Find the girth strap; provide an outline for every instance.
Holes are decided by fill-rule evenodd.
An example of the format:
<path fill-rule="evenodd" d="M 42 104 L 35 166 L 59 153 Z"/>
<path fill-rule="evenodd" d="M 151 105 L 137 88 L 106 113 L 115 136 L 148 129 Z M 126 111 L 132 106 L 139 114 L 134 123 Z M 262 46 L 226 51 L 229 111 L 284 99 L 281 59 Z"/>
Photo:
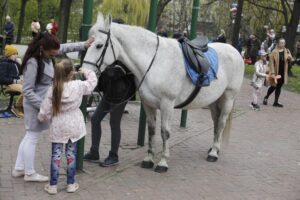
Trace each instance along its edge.
<path fill-rule="evenodd" d="M 184 107 L 191 103 L 195 98 L 200 91 L 202 87 L 200 86 L 202 85 L 196 84 L 194 89 L 193 91 L 186 100 L 182 103 L 174 107 L 175 109 L 179 109 Z"/>

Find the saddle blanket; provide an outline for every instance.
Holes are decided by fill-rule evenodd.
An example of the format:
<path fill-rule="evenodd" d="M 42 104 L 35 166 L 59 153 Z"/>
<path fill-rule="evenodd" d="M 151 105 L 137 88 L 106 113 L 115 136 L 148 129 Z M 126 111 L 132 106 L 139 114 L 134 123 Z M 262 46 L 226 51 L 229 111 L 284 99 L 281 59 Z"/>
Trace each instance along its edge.
<path fill-rule="evenodd" d="M 202 84 L 202 86 L 209 86 L 210 82 L 211 81 L 217 78 L 217 74 L 219 66 L 218 61 L 218 57 L 216 52 L 213 48 L 210 47 L 209 46 L 208 51 L 204 52 L 204 54 L 208 61 L 210 65 L 210 67 L 207 73 L 208 79 L 204 80 Z M 198 83 L 199 73 L 193 69 L 186 59 L 184 59 L 185 61 L 185 66 L 187 73 L 190 78 L 192 82 L 192 83 L 196 85 Z"/>

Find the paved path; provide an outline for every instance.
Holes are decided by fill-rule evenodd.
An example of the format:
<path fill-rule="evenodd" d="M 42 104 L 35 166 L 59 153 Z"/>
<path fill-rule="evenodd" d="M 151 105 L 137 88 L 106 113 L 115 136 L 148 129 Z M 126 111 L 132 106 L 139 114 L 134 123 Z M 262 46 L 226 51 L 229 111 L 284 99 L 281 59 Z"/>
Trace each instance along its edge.
<path fill-rule="evenodd" d="M 139 108 L 138 104 L 132 103 L 128 105 L 129 115 L 124 115 L 122 126 L 122 142 L 120 152 L 120 165 L 116 167 L 102 168 L 95 164 L 84 163 L 85 173 L 78 173 L 77 180 L 80 185 L 80 190 L 74 194 L 66 194 L 65 189 L 66 175 L 61 175 L 59 186 L 60 193 L 52 197 L 43 191 L 44 183 L 25 183 L 22 178 L 12 178 L 10 174 L 15 161 L 18 145 L 24 133 L 23 121 L 15 118 L 9 119 L 0 119 L 0 200 L 42 200 L 55 199 L 88 200 L 92 199 L 123 200 L 154 200 L 158 199 L 167 200 L 197 199 L 244 200 L 268 199 L 289 200 L 300 200 L 300 177 L 299 173 L 300 167 L 300 136 L 299 132 L 300 106 L 300 95 L 283 90 L 281 101 L 285 106 L 284 108 L 274 108 L 270 106 L 263 106 L 261 111 L 256 112 L 249 109 L 250 93 L 249 81 L 245 80 L 242 91 L 237 100 L 229 146 L 223 147 L 218 163 L 209 163 L 205 161 L 208 149 L 212 142 L 212 123 L 208 109 L 189 111 L 188 116 L 188 128 L 184 129 L 179 128 L 180 112 L 176 110 L 172 128 L 173 132 L 170 139 L 171 155 L 169 162 L 170 170 L 165 174 L 159 174 L 151 170 L 141 169 L 139 165 L 147 150 L 146 146 L 140 149 L 136 147 Z M 38 173 L 49 174 L 50 146 L 46 132 L 38 143 L 35 166 Z M 105 158 L 108 152 L 110 140 L 110 133 L 108 120 L 103 122 L 103 134 L 101 150 L 101 159 Z M 90 123 L 88 123 L 88 131 L 85 148 L 87 152 L 90 143 Z M 156 150 L 161 151 L 161 141 L 159 131 L 156 138 Z M 63 169 L 61 174 L 65 174 Z"/>

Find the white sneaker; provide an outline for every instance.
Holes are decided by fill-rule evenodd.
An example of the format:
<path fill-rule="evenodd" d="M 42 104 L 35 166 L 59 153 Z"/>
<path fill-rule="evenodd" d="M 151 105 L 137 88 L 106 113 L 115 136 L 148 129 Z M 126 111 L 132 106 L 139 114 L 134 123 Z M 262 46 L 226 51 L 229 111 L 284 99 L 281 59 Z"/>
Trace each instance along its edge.
<path fill-rule="evenodd" d="M 48 177 L 46 176 L 41 175 L 37 173 L 35 173 L 31 175 L 26 175 L 25 173 L 24 179 L 25 181 L 32 182 L 44 182 L 48 181 Z"/>
<path fill-rule="evenodd" d="M 44 188 L 45 191 L 49 194 L 56 194 L 57 192 L 57 186 L 55 185 L 46 184 Z"/>
<path fill-rule="evenodd" d="M 67 188 L 67 192 L 69 193 L 73 193 L 77 190 L 79 189 L 79 184 L 77 183 L 73 183 L 75 184 L 68 184 Z"/>
<path fill-rule="evenodd" d="M 21 177 L 25 175 L 25 174 L 24 170 L 19 170 L 13 169 L 12 173 L 12 177 Z"/>

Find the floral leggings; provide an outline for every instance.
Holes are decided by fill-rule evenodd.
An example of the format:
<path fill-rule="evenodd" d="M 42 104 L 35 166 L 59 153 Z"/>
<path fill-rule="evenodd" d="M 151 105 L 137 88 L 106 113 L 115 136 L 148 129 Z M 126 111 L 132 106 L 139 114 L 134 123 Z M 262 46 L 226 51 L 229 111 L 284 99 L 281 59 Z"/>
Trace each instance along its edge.
<path fill-rule="evenodd" d="M 74 184 L 75 181 L 76 163 L 77 146 L 77 142 L 73 143 L 69 140 L 65 148 L 65 152 L 67 160 L 67 184 Z M 57 185 L 58 180 L 59 176 L 59 172 L 63 150 L 63 143 L 52 143 L 52 148 L 51 165 L 51 169 L 50 173 L 51 173 L 50 185 Z"/>

